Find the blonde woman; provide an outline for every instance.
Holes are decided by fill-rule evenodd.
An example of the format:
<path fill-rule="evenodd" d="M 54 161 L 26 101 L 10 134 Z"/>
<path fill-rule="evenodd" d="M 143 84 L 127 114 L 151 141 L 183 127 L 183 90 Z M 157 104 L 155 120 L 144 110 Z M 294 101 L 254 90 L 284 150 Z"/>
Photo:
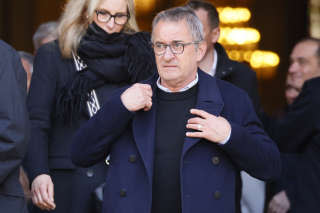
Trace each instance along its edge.
<path fill-rule="evenodd" d="M 32 127 L 31 137 L 25 166 L 31 182 L 33 212 L 43 212 L 50 211 L 60 213 L 93 213 L 95 207 L 92 197 L 92 193 L 97 186 L 103 182 L 106 175 L 107 166 L 104 161 L 92 167 L 84 168 L 78 168 L 70 160 L 70 144 L 72 136 L 79 126 L 97 112 L 103 103 L 116 88 L 142 80 L 152 75 L 155 69 L 153 54 L 149 44 L 149 33 L 136 33 L 138 29 L 135 19 L 134 6 L 133 0 L 68 0 L 58 28 L 58 41 L 52 42 L 41 47 L 37 53 L 34 65 L 34 72 L 29 94 L 28 105 Z"/>

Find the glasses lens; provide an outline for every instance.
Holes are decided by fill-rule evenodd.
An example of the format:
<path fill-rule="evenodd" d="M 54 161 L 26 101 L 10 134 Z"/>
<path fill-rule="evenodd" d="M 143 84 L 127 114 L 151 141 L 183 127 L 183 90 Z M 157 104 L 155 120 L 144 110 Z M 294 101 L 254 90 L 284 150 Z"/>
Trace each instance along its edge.
<path fill-rule="evenodd" d="M 166 46 L 165 45 L 160 43 L 157 43 L 153 45 L 154 51 L 157 55 L 160 55 L 164 53 Z"/>
<path fill-rule="evenodd" d="M 126 15 L 118 15 L 120 16 L 115 16 L 115 23 L 120 25 L 124 25 L 127 21 L 128 20 L 128 16 Z"/>
<path fill-rule="evenodd" d="M 108 22 L 110 19 L 111 15 L 110 14 L 105 12 L 103 13 L 101 13 L 101 12 L 97 14 L 98 21 L 103 22 Z"/>
<path fill-rule="evenodd" d="M 181 54 L 182 53 L 184 49 L 184 45 L 181 43 L 172 43 L 171 45 L 171 49 L 173 53 L 177 54 Z"/>

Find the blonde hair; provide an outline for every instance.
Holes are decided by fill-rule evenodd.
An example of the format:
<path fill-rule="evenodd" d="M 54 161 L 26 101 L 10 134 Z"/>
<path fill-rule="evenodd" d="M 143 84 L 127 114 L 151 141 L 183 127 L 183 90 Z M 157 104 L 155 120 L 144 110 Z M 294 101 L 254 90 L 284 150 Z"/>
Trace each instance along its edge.
<path fill-rule="evenodd" d="M 80 42 L 86 31 L 89 25 L 93 21 L 93 17 L 95 14 L 95 10 L 102 2 L 107 0 L 69 0 L 65 6 L 64 11 L 61 17 L 58 28 L 58 32 L 59 46 L 62 56 L 66 58 L 72 58 L 72 52 L 77 52 L 78 47 Z M 128 21 L 125 25 L 122 31 L 125 33 L 133 33 L 139 31 L 136 20 L 135 13 L 134 4 L 134 0 L 126 0 L 128 10 L 130 17 Z"/>

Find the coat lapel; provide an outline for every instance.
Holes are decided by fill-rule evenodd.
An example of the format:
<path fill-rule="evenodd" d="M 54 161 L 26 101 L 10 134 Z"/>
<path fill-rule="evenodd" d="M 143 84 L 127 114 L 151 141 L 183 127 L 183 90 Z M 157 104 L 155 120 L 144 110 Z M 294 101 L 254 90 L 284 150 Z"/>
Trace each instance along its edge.
<path fill-rule="evenodd" d="M 157 74 L 149 80 L 143 83 L 151 84 L 153 92 L 152 100 L 153 104 L 152 109 L 146 112 L 141 110 L 135 114 L 132 125 L 133 135 L 136 144 L 141 157 L 144 163 L 148 176 L 150 183 L 152 183 L 153 166 L 154 150 L 155 136 L 156 114 L 156 99 L 155 94 Z"/>
<path fill-rule="evenodd" d="M 220 116 L 220 114 L 222 110 L 224 105 L 219 88 L 217 85 L 217 81 L 216 78 L 210 76 L 199 69 L 198 72 L 199 78 L 199 82 L 198 95 L 195 109 L 200 109 L 205 111 L 216 116 Z M 191 138 L 187 137 L 186 136 L 185 141 L 183 148 L 182 156 L 193 146 L 201 140 L 198 138 Z"/>

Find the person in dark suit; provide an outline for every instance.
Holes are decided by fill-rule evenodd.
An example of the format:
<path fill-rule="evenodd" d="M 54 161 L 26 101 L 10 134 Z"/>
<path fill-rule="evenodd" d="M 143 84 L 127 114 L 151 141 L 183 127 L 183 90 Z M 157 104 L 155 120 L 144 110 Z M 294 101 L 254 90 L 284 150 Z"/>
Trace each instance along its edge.
<path fill-rule="evenodd" d="M 0 206 L 1 212 L 20 213 L 26 213 L 27 211 L 22 187 L 19 180 L 20 165 L 27 149 L 27 142 L 29 134 L 29 128 L 28 115 L 26 107 L 27 81 L 26 73 L 23 69 L 19 56 L 15 50 L 0 39 L 0 53 L 1 57 L 0 62 L 0 95 L 1 99 L 0 104 Z"/>
<path fill-rule="evenodd" d="M 281 172 L 280 154 L 274 142 L 265 134 L 257 117 L 251 102 L 246 93 L 230 84 L 210 76 L 198 68 L 198 63 L 205 53 L 206 45 L 203 41 L 202 24 L 193 11 L 186 7 L 177 7 L 159 13 L 153 21 L 152 40 L 159 76 L 155 75 L 146 81 L 123 88 L 114 93 L 97 114 L 80 128 L 73 140 L 71 158 L 76 165 L 87 167 L 103 159 L 110 153 L 110 166 L 106 178 L 106 187 L 104 193 L 104 213 L 143 213 L 220 212 L 235 212 L 236 200 L 236 182 L 242 169 L 254 176 L 266 180 L 276 179 Z"/>
<path fill-rule="evenodd" d="M 320 207 L 320 194 L 319 190 L 320 186 L 320 159 L 319 155 L 320 141 L 320 116 L 319 112 L 320 104 L 320 100 L 319 96 L 320 90 L 320 40 L 313 38 L 305 38 L 296 44 L 290 56 L 291 62 L 288 72 L 286 97 L 287 97 L 289 105 L 286 113 L 279 119 L 270 123 L 268 129 L 271 137 L 276 141 L 281 152 L 281 156 L 283 163 L 283 172 L 280 179 L 274 182 L 271 186 L 271 200 L 268 206 L 268 212 L 275 213 L 283 213 L 287 212 L 294 213 L 306 212 L 314 213 L 319 211 Z M 296 96 L 297 92 L 300 95 Z"/>
<path fill-rule="evenodd" d="M 229 58 L 223 46 L 218 42 L 220 35 L 220 24 L 219 15 L 214 5 L 210 1 L 195 0 L 191 0 L 185 5 L 193 9 L 203 25 L 204 31 L 204 41 L 207 45 L 207 49 L 205 55 L 202 59 L 199 64 L 200 69 L 215 77 L 226 81 L 246 91 L 253 103 L 256 112 L 260 115 L 260 105 L 256 73 L 246 65 L 230 59 Z M 240 179 L 243 181 L 238 183 L 238 187 L 242 189 L 242 193 L 238 195 L 237 194 L 239 202 L 237 212 L 241 212 L 240 207 L 244 213 L 252 213 L 261 212 L 264 206 L 265 192 L 265 183 L 252 177 L 244 172 L 241 173 L 242 178 Z"/>
<path fill-rule="evenodd" d="M 34 50 L 34 54 L 36 54 L 36 51 L 44 44 L 48 43 L 57 39 L 58 38 L 58 34 L 57 30 L 59 23 L 56 21 L 51 21 L 43 23 L 42 23 L 36 30 L 32 37 Z"/>
<path fill-rule="evenodd" d="M 33 207 L 33 212 L 46 212 L 50 210 L 56 213 L 93 213 L 99 205 L 95 205 L 93 194 L 96 188 L 104 182 L 104 178 L 108 169 L 106 163 L 103 159 L 95 165 L 85 169 L 77 167 L 71 162 L 70 153 L 71 138 L 80 125 L 94 115 L 113 91 L 117 88 L 145 79 L 151 75 L 150 67 L 155 66 L 153 52 L 149 43 L 150 37 L 149 33 L 139 32 L 135 19 L 134 6 L 133 0 L 103 0 L 99 1 L 83 0 L 68 0 L 58 26 L 58 40 L 43 45 L 39 48 L 35 57 L 33 74 L 27 102 L 32 126 L 30 144 L 24 165 L 31 184 Z"/>
<path fill-rule="evenodd" d="M 252 70 L 246 65 L 230 59 L 227 54 L 223 46 L 218 42 L 220 35 L 220 25 L 219 15 L 215 7 L 212 3 L 206 1 L 196 0 L 191 0 L 185 5 L 193 9 L 203 25 L 204 33 L 204 42 L 208 45 L 204 56 L 199 63 L 200 69 L 215 77 L 226 81 L 231 83 L 240 88 L 246 91 L 251 99 L 257 112 L 259 111 L 260 104 L 258 90 L 257 82 L 256 73 Z"/>

